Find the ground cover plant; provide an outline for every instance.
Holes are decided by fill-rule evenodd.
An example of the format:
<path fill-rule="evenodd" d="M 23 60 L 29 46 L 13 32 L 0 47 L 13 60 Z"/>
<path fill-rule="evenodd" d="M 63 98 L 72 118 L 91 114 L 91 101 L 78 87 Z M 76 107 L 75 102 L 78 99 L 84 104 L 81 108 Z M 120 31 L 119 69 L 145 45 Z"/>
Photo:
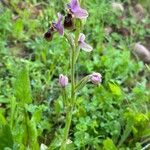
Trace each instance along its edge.
<path fill-rule="evenodd" d="M 9 1 L 5 0 L 1 0 L 0 3 L 0 103 L 0 150 L 58 150 L 56 149 L 67 150 L 148 150 L 150 146 L 150 54 L 149 50 L 150 34 L 149 3 L 147 0 L 124 0 L 120 1 L 100 0 L 61 0 L 57 1 L 53 0 L 49 1 L 35 0 L 28 1 L 13 0 Z"/>

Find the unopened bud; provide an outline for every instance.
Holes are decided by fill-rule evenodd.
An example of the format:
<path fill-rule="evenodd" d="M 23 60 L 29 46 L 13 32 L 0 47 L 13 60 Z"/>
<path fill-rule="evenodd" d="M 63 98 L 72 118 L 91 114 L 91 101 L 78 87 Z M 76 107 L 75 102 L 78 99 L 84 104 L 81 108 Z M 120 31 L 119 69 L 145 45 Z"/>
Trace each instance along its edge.
<path fill-rule="evenodd" d="M 68 85 L 68 77 L 62 74 L 60 74 L 59 77 L 59 82 L 60 86 L 64 88 L 65 87 Z"/>
<path fill-rule="evenodd" d="M 92 83 L 94 84 L 98 84 L 102 82 L 102 77 L 100 73 L 98 73 L 94 72 L 91 76 L 91 78 L 90 78 Z"/>

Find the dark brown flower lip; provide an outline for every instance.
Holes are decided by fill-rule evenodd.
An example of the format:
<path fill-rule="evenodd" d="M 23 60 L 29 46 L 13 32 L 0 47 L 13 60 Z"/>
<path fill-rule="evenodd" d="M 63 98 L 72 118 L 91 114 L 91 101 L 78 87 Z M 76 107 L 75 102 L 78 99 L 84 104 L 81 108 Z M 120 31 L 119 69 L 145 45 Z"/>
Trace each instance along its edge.
<path fill-rule="evenodd" d="M 64 27 L 67 29 L 73 29 L 74 27 L 74 22 L 72 14 L 68 12 L 66 16 L 65 15 L 64 23 Z"/>
<path fill-rule="evenodd" d="M 53 36 L 53 34 L 54 30 L 55 32 L 54 27 L 51 26 L 48 30 L 44 35 L 44 37 L 47 41 L 51 41 Z"/>

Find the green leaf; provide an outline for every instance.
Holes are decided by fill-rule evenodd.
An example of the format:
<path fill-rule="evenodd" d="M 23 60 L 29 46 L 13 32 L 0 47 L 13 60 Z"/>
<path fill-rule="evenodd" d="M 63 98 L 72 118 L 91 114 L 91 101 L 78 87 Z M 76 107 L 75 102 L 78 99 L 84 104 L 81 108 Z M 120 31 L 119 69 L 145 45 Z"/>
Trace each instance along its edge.
<path fill-rule="evenodd" d="M 0 125 L 5 125 L 6 124 L 6 120 L 4 116 L 0 113 Z"/>
<path fill-rule="evenodd" d="M 2 128 L 0 130 L 0 150 L 2 150 L 6 147 L 13 148 L 13 143 L 14 145 L 12 134 L 9 126 L 7 125 L 6 125 L 2 126 Z"/>
<path fill-rule="evenodd" d="M 24 28 L 23 23 L 23 21 L 21 19 L 17 19 L 19 20 L 16 20 L 15 24 L 13 26 L 13 34 L 17 39 L 18 37 L 18 39 L 23 37 L 24 36 L 23 31 L 23 26 Z"/>
<path fill-rule="evenodd" d="M 117 150 L 117 147 L 116 147 L 111 139 L 107 138 L 108 139 L 104 140 L 103 145 L 103 150 Z"/>
<path fill-rule="evenodd" d="M 31 91 L 29 76 L 29 74 L 28 70 L 26 66 L 22 66 L 24 67 L 19 72 L 18 74 L 14 85 L 15 93 L 16 98 L 22 102 L 23 103 L 30 103 L 32 102 Z"/>
<path fill-rule="evenodd" d="M 36 125 L 36 121 L 35 123 L 34 119 L 31 119 L 30 121 L 28 114 L 28 113 L 24 108 L 24 120 L 22 124 L 23 134 L 22 132 L 22 137 L 23 143 L 24 145 L 28 145 L 31 149 L 39 149 L 38 141 L 37 139 L 38 135 Z"/>
<path fill-rule="evenodd" d="M 125 129 L 122 135 L 118 145 L 120 147 L 125 141 L 128 137 L 132 130 L 132 128 L 134 124 L 134 119 L 130 118 L 129 118 L 125 127 Z"/>
<path fill-rule="evenodd" d="M 120 87 L 118 85 L 110 83 L 108 83 L 109 85 L 110 91 L 111 89 L 112 94 L 119 96 L 123 95 L 122 94 Z"/>
<path fill-rule="evenodd" d="M 34 112 L 31 120 L 34 120 L 35 123 L 41 122 L 40 121 L 42 117 L 42 111 L 43 110 L 39 109 Z"/>
<path fill-rule="evenodd" d="M 81 90 L 86 84 L 89 80 L 90 78 L 90 77 L 89 75 L 85 77 L 78 82 L 75 88 L 75 92 L 77 92 Z"/>
<path fill-rule="evenodd" d="M 39 147 L 37 137 L 38 135 L 35 121 L 34 120 L 30 120 L 28 123 L 28 128 L 29 134 L 30 144 L 33 149 L 36 148 L 34 149 L 39 149 Z"/>
<path fill-rule="evenodd" d="M 15 115 L 17 104 L 17 103 L 14 97 L 11 99 L 11 107 L 10 120 L 10 125 L 11 129 L 12 129 L 15 122 Z"/>
<path fill-rule="evenodd" d="M 66 145 L 66 150 L 71 150 L 75 149 L 74 146 L 74 145 L 71 140 L 70 143 Z"/>
<path fill-rule="evenodd" d="M 60 99 L 56 99 L 58 100 L 54 102 L 54 106 L 56 114 L 60 114 L 63 108 L 63 103 Z"/>

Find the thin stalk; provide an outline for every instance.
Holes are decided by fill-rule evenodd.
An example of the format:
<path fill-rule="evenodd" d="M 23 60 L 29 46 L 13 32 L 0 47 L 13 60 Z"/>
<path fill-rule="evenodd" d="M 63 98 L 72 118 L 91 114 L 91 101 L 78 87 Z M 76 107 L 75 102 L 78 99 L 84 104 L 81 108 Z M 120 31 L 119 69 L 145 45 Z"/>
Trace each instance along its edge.
<path fill-rule="evenodd" d="M 68 105 L 68 101 L 66 93 L 66 89 L 64 88 L 63 87 L 61 91 L 63 100 L 64 106 L 67 106 Z"/>
<path fill-rule="evenodd" d="M 68 137 L 70 127 L 72 118 L 72 112 L 70 112 L 71 110 L 71 108 L 69 108 L 66 115 L 66 122 L 64 132 L 64 136 L 62 144 L 60 150 L 66 150 L 66 145 Z M 70 111 L 69 112 L 69 110 L 70 110 Z"/>
<path fill-rule="evenodd" d="M 75 54 L 74 55 L 75 51 L 75 45 L 72 49 L 71 54 L 71 100 L 68 108 L 67 109 L 66 118 L 66 122 L 64 131 L 64 135 L 62 144 L 60 150 L 66 150 L 66 145 L 67 141 L 70 128 L 71 124 L 72 117 L 72 113 L 74 105 L 75 97 L 74 88 L 75 90 L 75 66 L 74 62 Z"/>
<path fill-rule="evenodd" d="M 73 103 L 75 96 L 74 92 L 75 84 L 75 65 L 74 64 L 75 60 L 74 62 L 75 56 L 74 52 L 75 54 L 75 50 L 73 47 L 71 57 L 71 99 L 72 101 L 71 102 Z"/>

